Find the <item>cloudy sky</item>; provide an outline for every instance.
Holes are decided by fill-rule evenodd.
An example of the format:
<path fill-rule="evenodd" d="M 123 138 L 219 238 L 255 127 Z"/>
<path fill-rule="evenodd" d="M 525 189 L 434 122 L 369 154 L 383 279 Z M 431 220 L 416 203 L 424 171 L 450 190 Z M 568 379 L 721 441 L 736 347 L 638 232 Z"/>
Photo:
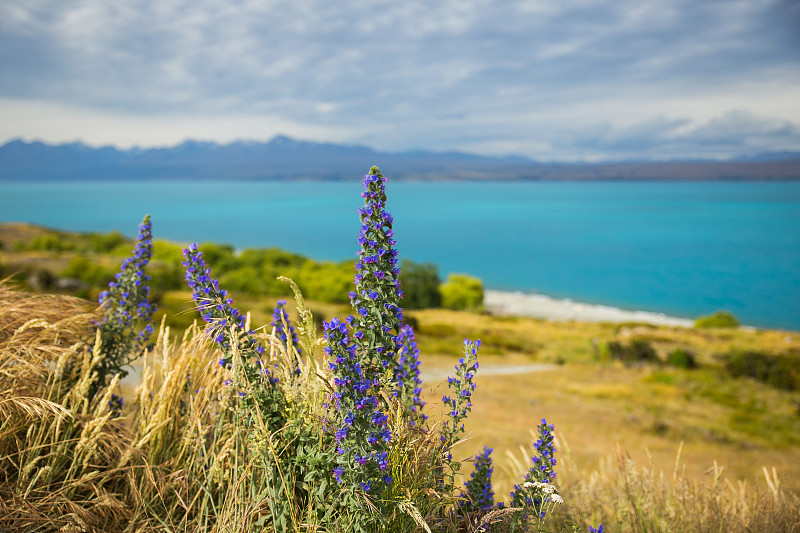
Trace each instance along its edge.
<path fill-rule="evenodd" d="M 15 138 L 52 142 L 81 141 L 91 145 L 142 146 L 174 145 L 188 138 L 228 142 L 239 139 L 267 140 L 279 133 L 307 140 L 367 145 L 380 150 L 455 150 L 487 154 L 518 154 L 546 161 L 697 158 L 726 158 L 769 151 L 800 150 L 800 2 L 793 0 L 183 0 L 0 0 L 0 143 Z"/>

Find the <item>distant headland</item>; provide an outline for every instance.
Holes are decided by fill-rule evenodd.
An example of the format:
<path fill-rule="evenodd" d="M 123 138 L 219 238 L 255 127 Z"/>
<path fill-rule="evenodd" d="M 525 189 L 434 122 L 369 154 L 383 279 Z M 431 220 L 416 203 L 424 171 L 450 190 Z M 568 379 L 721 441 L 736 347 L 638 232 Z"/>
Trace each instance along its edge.
<path fill-rule="evenodd" d="M 282 180 L 339 181 L 359 179 L 358 171 L 368 162 L 377 162 L 390 173 L 392 179 L 426 181 L 779 181 L 800 180 L 800 152 L 770 153 L 736 160 L 632 161 L 597 163 L 542 163 L 520 156 L 493 157 L 462 153 L 417 151 L 393 153 L 381 152 L 362 146 L 309 142 L 278 136 L 267 142 L 235 142 L 223 145 L 211 142 L 188 141 L 174 147 L 121 150 L 113 147 L 90 147 L 80 143 L 53 145 L 15 140 L 0 146 L 0 182 L 27 181 L 212 180 Z"/>

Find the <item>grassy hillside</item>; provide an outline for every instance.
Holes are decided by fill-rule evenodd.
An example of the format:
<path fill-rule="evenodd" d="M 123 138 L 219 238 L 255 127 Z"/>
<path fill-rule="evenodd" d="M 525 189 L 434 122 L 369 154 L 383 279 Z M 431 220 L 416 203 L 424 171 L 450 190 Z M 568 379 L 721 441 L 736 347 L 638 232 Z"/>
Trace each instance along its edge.
<path fill-rule="evenodd" d="M 683 443 L 681 459 L 690 474 L 700 478 L 717 460 L 731 480 L 746 479 L 751 483 L 763 481 L 762 466 L 777 468 L 785 486 L 800 491 L 800 395 L 797 390 L 782 390 L 750 378 L 731 377 L 720 356 L 742 349 L 771 354 L 794 354 L 794 369 L 800 368 L 800 334 L 780 331 L 740 329 L 691 329 L 648 326 L 552 322 L 521 318 L 497 317 L 433 310 L 415 312 L 424 373 L 436 374 L 436 370 L 450 370 L 458 356 L 450 351 L 460 338 L 483 338 L 482 371 L 504 366 L 523 367 L 532 363 L 553 363 L 550 370 L 478 377 L 474 411 L 467 424 L 472 439 L 464 443 L 465 455 L 472 455 L 486 443 L 502 453 L 519 454 L 519 446 L 530 442 L 529 431 L 542 416 L 555 423 L 559 435 L 571 445 L 574 459 L 581 468 L 591 468 L 616 451 L 618 445 L 641 464 L 649 464 L 648 450 L 656 467 L 671 473 L 679 446 Z M 650 343 L 658 355 L 658 362 L 625 364 L 611 359 L 603 347 L 612 341 L 627 344 L 637 341 Z M 668 355 L 678 348 L 695 353 L 698 368 L 688 369 L 667 365 Z M 429 393 L 432 406 L 441 394 Z"/>

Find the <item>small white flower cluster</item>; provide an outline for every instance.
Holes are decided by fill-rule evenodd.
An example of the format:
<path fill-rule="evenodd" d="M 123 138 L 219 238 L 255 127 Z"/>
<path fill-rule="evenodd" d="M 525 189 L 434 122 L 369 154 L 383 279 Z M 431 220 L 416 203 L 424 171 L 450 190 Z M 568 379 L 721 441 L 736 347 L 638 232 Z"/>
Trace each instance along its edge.
<path fill-rule="evenodd" d="M 522 487 L 529 489 L 536 489 L 547 495 L 550 495 L 550 499 L 554 502 L 558 504 L 563 503 L 563 498 L 556 492 L 556 488 L 552 485 L 547 483 L 539 482 L 526 482 Z"/>

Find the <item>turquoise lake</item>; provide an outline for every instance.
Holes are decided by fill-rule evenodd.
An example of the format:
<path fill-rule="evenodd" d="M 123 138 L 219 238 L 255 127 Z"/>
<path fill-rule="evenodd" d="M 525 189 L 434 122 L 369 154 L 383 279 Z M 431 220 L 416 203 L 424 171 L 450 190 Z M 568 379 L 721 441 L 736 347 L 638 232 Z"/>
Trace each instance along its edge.
<path fill-rule="evenodd" d="M 460 183 L 410 183 L 388 182 L 388 207 L 394 216 L 397 245 L 402 258 L 437 263 L 443 276 L 450 272 L 466 272 L 482 278 L 487 288 L 537 292 L 555 297 L 690 318 L 726 308 L 748 325 L 800 330 L 800 183 Z M 124 182 L 0 184 L 0 221 L 23 221 L 74 231 L 118 231 L 134 237 L 143 214 L 151 213 L 155 237 L 184 242 L 223 241 L 239 248 L 276 246 L 320 259 L 341 260 L 355 256 L 359 223 L 355 210 L 362 204 L 360 183 Z"/>

